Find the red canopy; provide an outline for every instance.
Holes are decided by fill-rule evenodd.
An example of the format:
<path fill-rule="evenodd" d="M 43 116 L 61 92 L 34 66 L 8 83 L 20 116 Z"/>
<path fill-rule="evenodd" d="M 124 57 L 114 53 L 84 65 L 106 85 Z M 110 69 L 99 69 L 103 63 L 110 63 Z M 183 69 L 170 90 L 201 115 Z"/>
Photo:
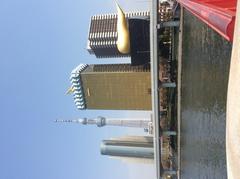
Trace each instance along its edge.
<path fill-rule="evenodd" d="M 237 0 L 178 0 L 178 2 L 188 10 L 207 24 L 225 38 L 230 41 L 234 40 L 233 39 L 234 28 L 236 12 L 236 8 Z"/>

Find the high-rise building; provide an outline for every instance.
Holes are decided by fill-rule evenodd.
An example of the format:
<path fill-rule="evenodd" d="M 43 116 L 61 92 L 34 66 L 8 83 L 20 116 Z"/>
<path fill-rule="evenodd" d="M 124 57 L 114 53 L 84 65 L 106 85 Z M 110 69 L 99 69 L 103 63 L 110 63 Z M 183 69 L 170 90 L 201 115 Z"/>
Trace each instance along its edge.
<path fill-rule="evenodd" d="M 154 158 L 153 137 L 151 136 L 121 136 L 123 137 L 112 138 L 107 140 L 103 140 L 100 147 L 100 151 L 102 155 L 107 155 L 112 157 L 125 158 L 128 160 L 131 159 L 148 159 L 153 160 Z M 170 140 L 169 137 L 164 136 L 162 137 L 161 138 L 161 163 L 163 168 L 165 169 L 169 169 L 169 159 L 172 155 L 170 144 Z M 136 160 L 139 162 L 146 162 L 143 160 Z"/>
<path fill-rule="evenodd" d="M 120 57 L 129 57 L 131 53 L 124 54 L 120 52 L 119 51 L 117 47 L 117 40 L 118 36 L 117 27 L 118 14 L 104 14 L 102 15 L 96 15 L 91 17 L 90 24 L 88 39 L 87 48 L 90 54 L 94 54 L 97 58 Z M 144 11 L 142 12 L 134 12 L 126 13 L 125 16 L 127 20 L 133 18 L 149 19 L 149 13 L 148 11 Z M 149 32 L 149 26 L 148 26 L 144 29 L 137 28 L 139 29 L 138 33 L 142 33 L 141 30 L 146 30 Z M 144 33 L 149 37 L 149 33 Z"/>
<path fill-rule="evenodd" d="M 124 13 L 121 8 L 117 4 L 118 13 L 114 14 L 105 14 L 92 16 L 90 22 L 88 40 L 87 45 L 87 49 L 90 54 L 94 54 L 97 58 L 120 57 L 131 57 L 131 65 L 140 65 L 149 63 L 150 59 L 150 15 L 149 11 L 135 12 Z M 159 43 L 159 47 L 162 55 L 166 57 L 165 54 L 169 55 L 169 40 L 170 34 L 165 29 L 161 29 L 160 33 L 161 35 Z M 171 10 L 170 5 L 165 3 L 161 3 L 161 7 L 159 11 L 159 22 L 169 21 L 171 18 Z"/>
<path fill-rule="evenodd" d="M 153 137 L 151 136 L 125 136 L 123 137 L 110 139 L 108 140 L 103 140 L 100 148 L 101 152 L 102 155 L 106 155 L 118 157 L 138 158 L 147 158 L 152 159 L 154 158 L 153 141 Z"/>
<path fill-rule="evenodd" d="M 97 109 L 120 110 L 151 110 L 151 92 L 150 71 L 149 66 L 132 66 L 129 64 L 112 64 L 90 65 L 85 65 L 81 64 L 76 68 L 72 71 L 70 79 L 72 84 L 70 90 L 74 95 L 74 100 L 76 105 L 78 109 Z"/>

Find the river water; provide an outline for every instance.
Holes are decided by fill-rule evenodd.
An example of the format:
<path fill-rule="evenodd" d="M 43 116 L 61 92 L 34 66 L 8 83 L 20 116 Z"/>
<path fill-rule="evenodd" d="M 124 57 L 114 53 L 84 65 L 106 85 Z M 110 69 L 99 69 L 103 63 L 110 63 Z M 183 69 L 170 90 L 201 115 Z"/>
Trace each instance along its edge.
<path fill-rule="evenodd" d="M 229 43 L 219 35 L 196 18 L 196 17 L 185 11 L 184 14 L 183 37 L 182 77 L 182 84 L 181 119 L 181 179 L 227 179 L 225 143 L 226 109 L 226 101 L 228 77 L 231 53 L 231 44 Z"/>

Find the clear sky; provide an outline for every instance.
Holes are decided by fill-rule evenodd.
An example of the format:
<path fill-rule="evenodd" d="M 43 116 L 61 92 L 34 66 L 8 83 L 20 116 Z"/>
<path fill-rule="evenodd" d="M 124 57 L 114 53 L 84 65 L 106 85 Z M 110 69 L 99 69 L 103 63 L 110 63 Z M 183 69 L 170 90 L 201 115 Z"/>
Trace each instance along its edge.
<path fill-rule="evenodd" d="M 153 177 L 153 165 L 128 164 L 100 155 L 99 146 L 101 140 L 125 134 L 141 133 L 142 131 L 108 127 L 100 129 L 94 126 L 81 126 L 74 124 L 57 124 L 53 122 L 57 117 L 70 118 L 101 115 L 113 117 L 132 116 L 146 117 L 150 113 L 142 112 L 106 111 L 80 111 L 76 109 L 72 97 L 64 95 L 70 84 L 69 76 L 72 69 L 80 63 L 118 63 L 116 59 L 99 60 L 85 51 L 90 15 L 115 12 L 114 0 L 100 1 L 96 0 L 81 1 L 77 0 L 0 0 L 0 80 L 1 84 L 0 93 L 0 104 L 1 108 L 0 127 L 0 179 L 93 179 L 97 178 L 104 179 L 134 179 L 138 178 L 145 179 Z M 148 9 L 148 1 L 133 1 L 121 0 L 120 4 L 124 10 Z M 129 58 L 121 61 L 129 62 Z"/>

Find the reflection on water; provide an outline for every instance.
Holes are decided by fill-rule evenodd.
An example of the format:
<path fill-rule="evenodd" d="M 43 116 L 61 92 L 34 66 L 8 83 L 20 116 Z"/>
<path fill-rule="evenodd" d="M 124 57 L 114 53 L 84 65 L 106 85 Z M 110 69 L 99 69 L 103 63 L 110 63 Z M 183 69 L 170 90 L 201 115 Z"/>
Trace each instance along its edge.
<path fill-rule="evenodd" d="M 182 104 L 181 143 L 181 175 L 182 179 L 223 179 L 227 178 L 226 165 L 225 140 L 226 97 L 227 91 L 228 74 L 231 52 L 231 44 L 227 42 L 221 37 L 189 13 L 185 11 L 184 16 L 183 57 L 182 72 Z"/>

